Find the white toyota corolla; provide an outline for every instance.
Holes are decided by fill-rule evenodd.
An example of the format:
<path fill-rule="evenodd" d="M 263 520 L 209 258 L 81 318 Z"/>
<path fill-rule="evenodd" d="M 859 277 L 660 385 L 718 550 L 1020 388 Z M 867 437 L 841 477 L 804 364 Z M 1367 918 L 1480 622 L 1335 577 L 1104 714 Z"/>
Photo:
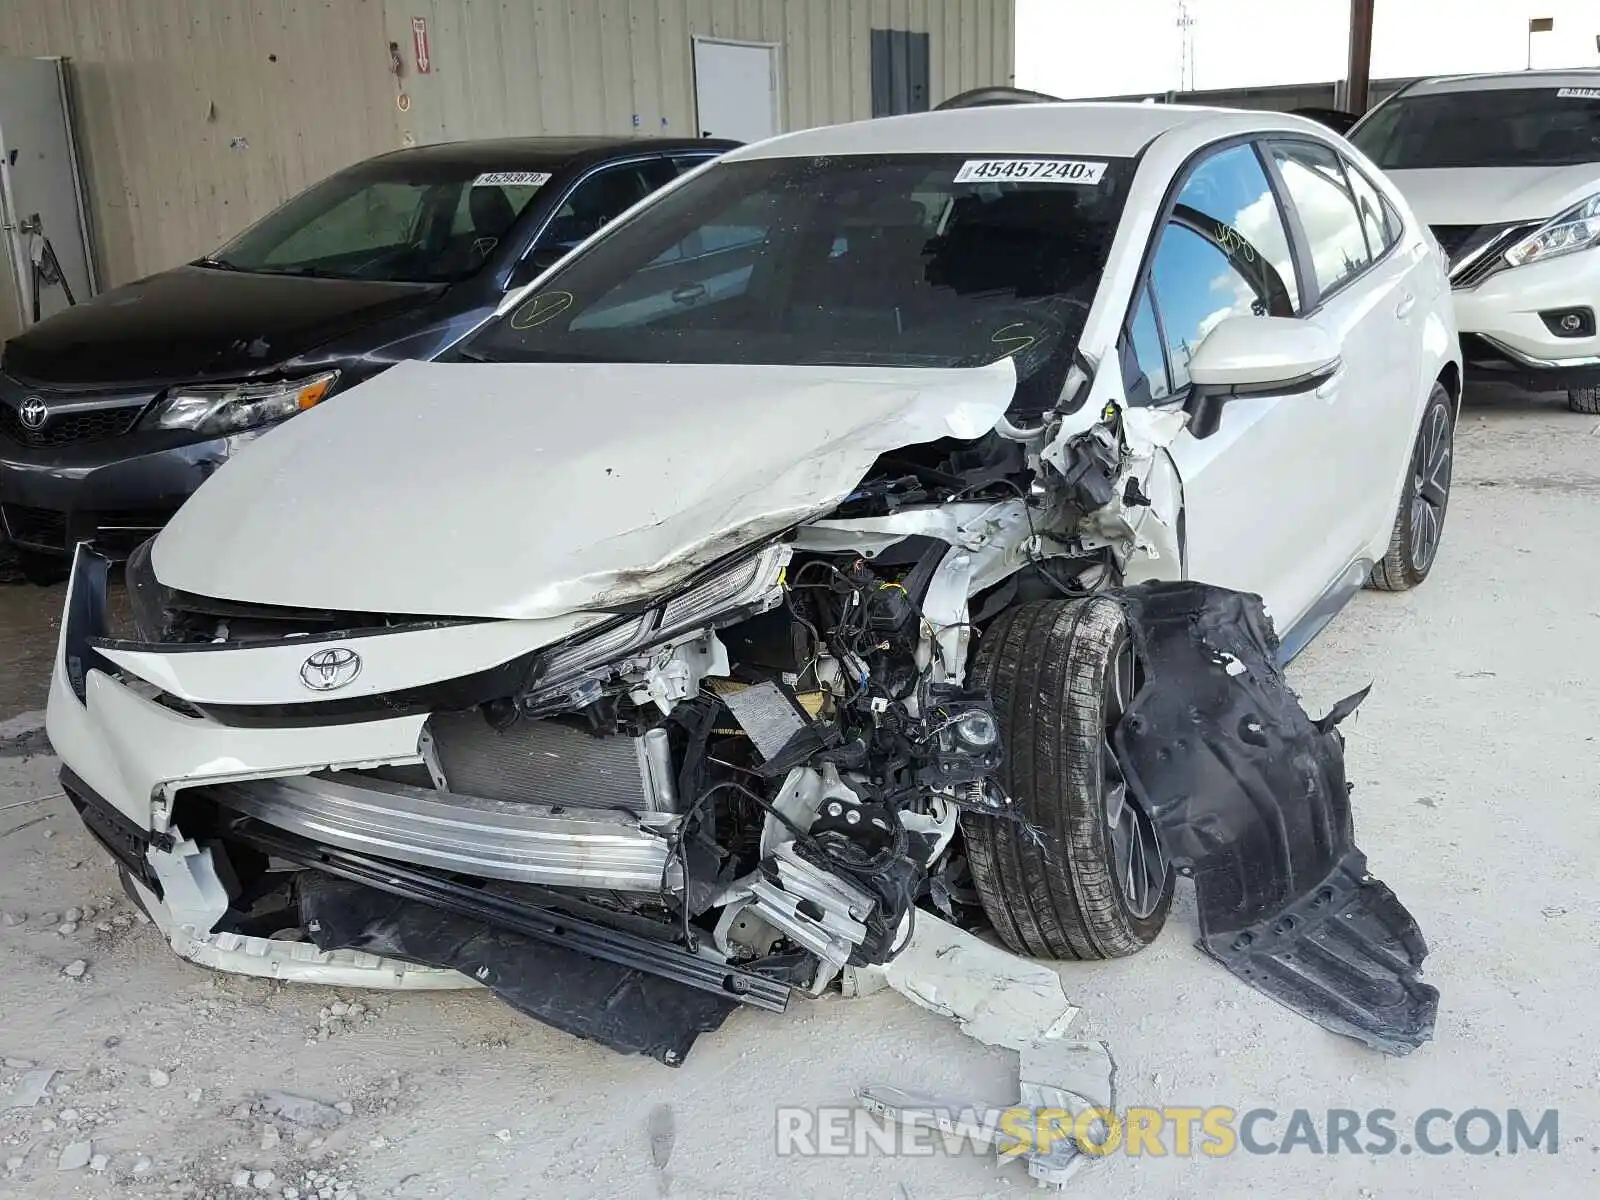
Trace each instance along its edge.
<path fill-rule="evenodd" d="M 1600 245 L 1600 69 L 1442 77 L 1413 83 L 1372 111 L 1350 133 L 1351 140 L 1388 173 L 1447 253 L 1467 369 L 1537 390 L 1565 390 L 1572 411 L 1600 414 L 1600 332 L 1596 326 L 1596 247 Z"/>
<path fill-rule="evenodd" d="M 992 924 L 1013 949 L 1055 958 L 1131 954 L 1160 932 L 1179 867 L 1194 873 L 1207 948 L 1245 979 L 1378 1046 L 1410 1048 L 1432 1024 L 1420 934 L 1355 849 L 1336 731 L 1297 709 L 1278 670 L 1361 585 L 1408 589 L 1430 573 L 1443 529 L 1462 369 L 1443 262 L 1401 196 L 1352 148 L 1314 123 L 1289 116 L 1156 106 L 1045 104 L 917 115 L 800 132 L 738 150 L 642 203 L 516 297 L 451 362 L 403 365 L 270 433 L 216 474 L 127 568 L 134 630 L 106 636 L 106 562 L 85 545 L 76 559 L 47 717 L 67 792 L 179 954 L 222 969 L 346 983 L 447 987 L 474 976 L 546 1021 L 675 1062 L 706 1015 L 661 1038 L 620 1028 L 616 984 L 577 983 L 572 954 L 725 1003 L 773 1006 L 901 949 L 917 907 Z M 1341 948 L 1277 970 L 1307 938 L 1336 937 Z M 690 1011 L 645 989 L 651 1021 Z"/>

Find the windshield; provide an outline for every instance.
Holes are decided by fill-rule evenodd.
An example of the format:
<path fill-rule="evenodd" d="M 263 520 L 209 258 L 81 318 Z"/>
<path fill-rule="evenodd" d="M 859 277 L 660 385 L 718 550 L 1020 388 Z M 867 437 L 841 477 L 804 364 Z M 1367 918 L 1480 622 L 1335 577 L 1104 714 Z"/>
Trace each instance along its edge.
<path fill-rule="evenodd" d="M 968 367 L 1014 356 L 1020 383 L 1015 407 L 1044 410 L 1058 397 L 1121 212 L 1132 165 L 1129 160 L 990 160 L 941 155 L 766 159 L 722 164 L 671 192 L 601 238 L 470 342 L 467 356 L 491 360 Z"/>
<path fill-rule="evenodd" d="M 370 280 L 444 282 L 465 279 L 481 269 L 550 176 L 548 171 L 489 171 L 457 163 L 377 161 L 335 175 L 295 197 L 201 263 L 215 267 L 253 272 Z"/>
<path fill-rule="evenodd" d="M 1478 167 L 1554 167 L 1600 161 L 1600 87 L 1544 87 L 1401 95 L 1377 109 L 1351 133 L 1351 141 L 1380 167 L 1389 170 Z"/>

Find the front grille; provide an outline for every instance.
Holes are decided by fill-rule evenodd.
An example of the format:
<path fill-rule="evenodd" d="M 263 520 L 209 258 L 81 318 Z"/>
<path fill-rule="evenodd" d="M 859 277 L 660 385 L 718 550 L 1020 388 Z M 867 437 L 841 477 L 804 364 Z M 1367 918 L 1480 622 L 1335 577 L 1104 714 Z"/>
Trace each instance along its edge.
<path fill-rule="evenodd" d="M 68 544 L 68 526 L 66 514 L 58 511 L 14 505 L 0 506 L 0 519 L 11 539 L 19 544 L 65 550 Z"/>
<path fill-rule="evenodd" d="M 579 729 L 550 720 L 521 719 L 502 730 L 493 728 L 479 711 L 434 714 L 427 723 L 438 763 L 451 792 L 500 801 L 566 806 L 609 807 L 635 811 L 654 807 L 647 792 L 643 740 L 620 735 L 597 737 Z"/>
<path fill-rule="evenodd" d="M 1518 223 L 1497 227 L 1486 241 L 1480 243 L 1482 250 L 1480 255 L 1451 278 L 1452 287 L 1459 290 L 1469 289 L 1477 286 L 1493 275 L 1511 266 L 1504 258 L 1505 251 L 1522 238 L 1542 226 L 1544 222 L 1535 221 Z"/>
<path fill-rule="evenodd" d="M 1434 225 L 1429 228 L 1449 259 L 1454 261 L 1462 249 L 1479 229 L 1478 225 Z"/>
<path fill-rule="evenodd" d="M 1449 260 L 1452 287 L 1457 290 L 1471 289 L 1508 266 L 1503 257 L 1504 251 L 1519 239 L 1540 226 L 1542 221 L 1477 225 L 1438 225 L 1429 227 Z"/>
<path fill-rule="evenodd" d="M 40 429 L 29 429 L 22 422 L 17 410 L 9 405 L 0 403 L 0 435 L 14 442 L 33 447 L 47 447 L 109 439 L 127 434 L 138 419 L 141 407 L 135 406 L 71 411 L 51 414 Z"/>

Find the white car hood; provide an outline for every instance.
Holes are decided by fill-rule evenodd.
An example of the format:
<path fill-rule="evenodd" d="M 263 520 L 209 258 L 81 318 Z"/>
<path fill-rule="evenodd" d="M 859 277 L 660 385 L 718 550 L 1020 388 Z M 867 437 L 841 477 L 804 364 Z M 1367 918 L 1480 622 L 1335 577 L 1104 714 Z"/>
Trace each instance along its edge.
<path fill-rule="evenodd" d="M 1397 186 L 1424 225 L 1481 225 L 1549 219 L 1600 189 L 1600 164 L 1582 164 L 1574 166 L 1550 168 L 1472 168 L 1387 171 L 1388 178 Z"/>
<path fill-rule="evenodd" d="M 252 445 L 203 484 L 156 540 L 151 561 L 158 581 L 185 592 L 251 603 L 381 613 L 531 619 L 617 605 L 657 594 L 721 555 L 837 506 L 883 452 L 948 436 L 971 439 L 991 430 L 1013 397 L 1015 369 L 1005 360 L 980 369 L 943 369 L 625 364 L 404 364 L 284 424 Z"/>

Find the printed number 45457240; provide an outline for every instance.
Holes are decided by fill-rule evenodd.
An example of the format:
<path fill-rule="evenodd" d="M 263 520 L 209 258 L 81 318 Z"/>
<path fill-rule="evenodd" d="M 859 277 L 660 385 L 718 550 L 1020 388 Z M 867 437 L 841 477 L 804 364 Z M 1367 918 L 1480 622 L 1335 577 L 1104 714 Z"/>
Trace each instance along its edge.
<path fill-rule="evenodd" d="M 1006 158 L 998 159 L 966 160 L 955 175 L 953 183 L 982 182 L 1027 182 L 1067 184 L 1093 186 L 1099 183 L 1106 169 L 1107 163 L 1083 160 Z"/>

